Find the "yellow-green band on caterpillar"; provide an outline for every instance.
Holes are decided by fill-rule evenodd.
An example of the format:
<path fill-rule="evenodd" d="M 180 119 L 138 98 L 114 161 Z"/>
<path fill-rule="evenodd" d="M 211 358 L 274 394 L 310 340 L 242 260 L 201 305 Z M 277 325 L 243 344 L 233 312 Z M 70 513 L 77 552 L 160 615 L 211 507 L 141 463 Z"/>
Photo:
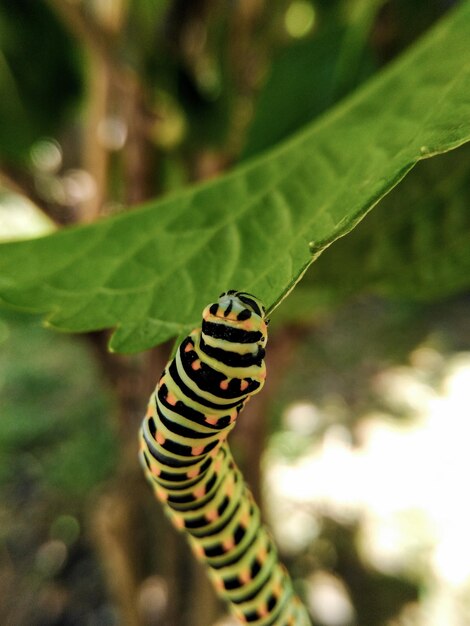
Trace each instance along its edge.
<path fill-rule="evenodd" d="M 261 522 L 259 510 L 232 457 L 226 438 L 248 398 L 262 389 L 266 375 L 264 359 L 267 331 L 264 306 L 257 299 L 249 294 L 232 290 L 222 294 L 216 303 L 208 305 L 203 312 L 202 328 L 194 331 L 181 343 L 172 361 L 168 363 L 149 402 L 148 411 L 141 428 L 141 460 L 147 477 L 157 496 L 165 505 L 165 511 L 175 526 L 185 532 L 195 555 L 207 565 L 210 577 L 219 595 L 228 602 L 232 612 L 242 624 L 257 626 L 309 626 L 310 622 L 305 609 L 294 593 L 289 575 L 279 560 L 272 538 Z"/>

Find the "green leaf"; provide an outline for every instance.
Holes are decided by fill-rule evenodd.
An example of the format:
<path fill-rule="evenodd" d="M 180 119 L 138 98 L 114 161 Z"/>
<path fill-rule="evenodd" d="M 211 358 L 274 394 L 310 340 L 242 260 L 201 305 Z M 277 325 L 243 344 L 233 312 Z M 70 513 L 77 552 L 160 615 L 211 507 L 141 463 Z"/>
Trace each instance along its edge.
<path fill-rule="evenodd" d="M 70 108 L 78 101 L 81 90 L 77 45 L 46 3 L 0 0 L 0 159 L 9 162 L 25 162 L 32 143 L 45 135 L 57 133 L 65 119 L 71 114 Z"/>
<path fill-rule="evenodd" d="M 96 224 L 66 230 L 42 239 L 0 245 L 0 294 L 7 304 L 49 314 L 48 323 L 63 330 L 80 331 L 117 326 L 111 345 L 116 351 L 142 350 L 189 328 L 200 321 L 200 310 L 227 287 L 254 291 L 272 310 L 297 282 L 311 262 L 334 241 L 349 232 L 382 197 L 401 180 L 417 161 L 453 149 L 470 139 L 470 62 L 467 53 L 470 30 L 470 3 L 464 2 L 409 52 L 342 103 L 280 147 L 218 179 Z"/>
<path fill-rule="evenodd" d="M 250 126 L 242 158 L 247 158 L 259 153 L 284 139 L 320 114 L 363 81 L 374 71 L 376 65 L 371 52 L 366 46 L 371 24 L 384 0 L 357 0 L 348 7 L 353 13 L 348 24 L 344 23 L 343 11 L 335 10 L 321 20 L 320 26 L 313 36 L 293 43 L 281 51 L 274 60 L 267 80 L 258 98 L 254 118 Z"/>
<path fill-rule="evenodd" d="M 376 211 L 372 213 L 347 237 L 337 242 L 334 248 L 325 253 L 309 271 L 308 279 L 303 284 L 310 292 L 309 301 L 328 298 L 341 297 L 360 291 L 372 291 L 394 297 L 403 297 L 416 300 L 427 300 L 446 297 L 470 288 L 470 144 L 436 159 L 425 161 L 381 202 Z"/>
<path fill-rule="evenodd" d="M 116 440 L 106 417 L 112 409 L 111 399 L 97 382 L 100 376 L 97 366 L 83 343 L 64 336 L 53 336 L 40 327 L 34 317 L 0 310 L 0 322 L 7 330 L 7 336 L 0 348 L 0 393 L 2 400 L 2 416 L 0 420 L 0 489 L 17 487 L 24 483 L 25 478 L 41 485 L 62 489 L 67 497 L 74 498 L 85 495 L 96 484 L 108 476 L 116 456 Z M 95 388 L 91 395 L 90 388 Z"/>

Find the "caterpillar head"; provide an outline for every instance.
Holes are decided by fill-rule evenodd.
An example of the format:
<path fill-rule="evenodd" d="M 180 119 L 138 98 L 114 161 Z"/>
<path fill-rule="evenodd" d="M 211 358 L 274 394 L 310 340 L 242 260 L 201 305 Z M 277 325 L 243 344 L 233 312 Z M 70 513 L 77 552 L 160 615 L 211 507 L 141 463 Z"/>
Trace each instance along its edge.
<path fill-rule="evenodd" d="M 252 295 L 245 292 L 239 292 L 235 290 L 231 290 L 220 294 L 218 301 L 219 307 L 230 308 L 232 311 L 237 313 L 237 319 L 245 317 L 247 318 L 254 314 L 264 319 L 266 312 L 264 306 L 259 299 Z"/>
<path fill-rule="evenodd" d="M 263 348 L 267 340 L 267 324 L 265 318 L 266 312 L 264 307 L 260 300 L 248 293 L 234 290 L 230 290 L 221 294 L 216 303 L 211 304 L 206 307 L 203 312 L 203 318 L 205 322 L 216 324 L 223 324 L 232 328 L 249 333 L 258 333 L 259 337 L 255 342 Z"/>

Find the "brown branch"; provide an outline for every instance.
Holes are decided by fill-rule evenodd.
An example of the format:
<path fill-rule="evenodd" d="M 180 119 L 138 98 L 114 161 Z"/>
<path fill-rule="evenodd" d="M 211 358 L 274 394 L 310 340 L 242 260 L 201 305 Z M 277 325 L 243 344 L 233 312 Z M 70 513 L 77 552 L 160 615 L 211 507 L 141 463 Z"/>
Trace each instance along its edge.
<path fill-rule="evenodd" d="M 151 390 L 167 359 L 168 346 L 164 345 L 137 355 L 112 354 L 107 349 L 109 331 L 98 331 L 85 335 L 101 368 L 104 377 L 115 395 L 117 405 L 115 419 L 119 449 L 118 464 L 114 478 L 105 486 L 93 503 L 89 516 L 90 534 L 104 570 L 106 584 L 111 597 L 118 608 L 122 622 L 130 626 L 141 626 L 145 623 L 138 600 L 142 582 L 146 575 L 146 564 L 142 557 L 148 550 L 148 537 L 153 537 L 160 533 L 165 523 L 162 515 L 145 515 L 151 497 L 138 462 L 138 429 Z M 160 551 L 156 556 L 158 568 L 162 572 L 172 574 L 166 563 L 166 556 Z"/>
<path fill-rule="evenodd" d="M 98 130 L 100 122 L 106 119 L 108 112 L 114 80 L 122 81 L 127 72 L 116 60 L 114 50 L 116 45 L 115 38 L 87 15 L 81 6 L 58 0 L 46 0 L 71 32 L 81 43 L 89 58 L 87 78 L 87 90 L 86 114 L 81 155 L 81 166 L 92 176 L 95 188 L 94 193 L 80 204 L 79 222 L 91 223 L 98 219 L 108 198 L 109 164 L 109 151 L 100 139 Z"/>
<path fill-rule="evenodd" d="M 155 194 L 154 175 L 154 152 L 148 137 L 152 119 L 152 115 L 148 107 L 146 89 L 133 69 L 119 58 L 118 41 L 119 26 L 98 24 L 86 14 L 80 6 L 59 0 L 47 0 L 76 38 L 82 43 L 90 58 L 88 117 L 87 131 L 83 151 L 83 167 L 93 175 L 97 188 L 97 193 L 83 208 L 83 221 L 93 221 L 98 217 L 107 198 L 107 188 L 110 153 L 100 142 L 97 131 L 99 123 L 110 113 L 113 103 L 125 121 L 127 128 L 127 139 L 122 152 L 122 163 L 125 194 L 122 199 L 127 206 L 139 203 L 148 199 Z"/>
<path fill-rule="evenodd" d="M 113 37 L 88 18 L 80 6 L 63 0 L 46 0 L 48 4 L 52 7 L 73 34 L 83 43 L 85 48 L 90 50 L 95 55 L 99 57 L 104 61 L 111 71 L 115 71 L 119 66 L 114 55 L 113 49 L 115 42 Z"/>
<path fill-rule="evenodd" d="M 148 136 L 151 125 L 152 115 L 147 104 L 147 98 L 143 88 L 135 81 L 122 96 L 122 107 L 127 123 L 127 139 L 122 152 L 122 163 L 123 179 L 125 183 L 125 195 L 123 199 L 126 205 L 131 206 L 146 201 L 157 194 L 156 171 L 156 156 L 154 148 L 150 141 Z"/>
<path fill-rule="evenodd" d="M 116 86 L 125 91 L 139 80 L 131 67 L 123 63 L 119 57 L 118 48 L 119 37 L 109 29 L 105 29 L 90 18 L 80 6 L 63 0 L 46 0 L 70 31 L 82 44 L 84 48 L 93 56 L 100 59 L 104 63 Z"/>
<path fill-rule="evenodd" d="M 83 128 L 82 159 L 82 165 L 85 171 L 89 172 L 93 178 L 95 188 L 93 194 L 80 205 L 81 221 L 88 223 L 95 221 L 99 218 L 103 208 L 108 199 L 110 156 L 109 150 L 100 139 L 99 126 L 107 117 L 112 95 L 112 78 L 109 71 L 109 67 L 100 57 L 90 56 L 88 76 L 88 94 L 85 123 Z"/>

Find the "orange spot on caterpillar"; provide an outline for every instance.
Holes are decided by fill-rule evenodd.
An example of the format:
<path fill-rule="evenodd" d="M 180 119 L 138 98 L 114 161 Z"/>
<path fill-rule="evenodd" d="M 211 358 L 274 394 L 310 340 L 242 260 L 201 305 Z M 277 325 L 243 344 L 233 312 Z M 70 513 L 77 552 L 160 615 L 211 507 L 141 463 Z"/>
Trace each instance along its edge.
<path fill-rule="evenodd" d="M 275 596 L 280 597 L 280 596 L 282 593 L 282 585 L 279 581 L 274 585 L 273 590 L 273 592 Z"/>
<path fill-rule="evenodd" d="M 219 387 L 223 390 L 227 390 L 229 385 L 229 383 L 228 379 L 224 379 L 226 380 L 221 381 Z"/>
<path fill-rule="evenodd" d="M 260 617 L 266 617 L 269 613 L 267 605 L 264 603 L 260 605 L 258 609 L 258 613 Z"/>
<path fill-rule="evenodd" d="M 233 479 L 231 482 L 227 484 L 226 489 L 226 495 L 230 497 L 232 497 L 234 492 L 234 486 Z"/>
<path fill-rule="evenodd" d="M 193 493 L 196 498 L 202 498 L 205 494 L 205 486 L 201 486 L 197 488 L 196 488 Z"/>
<path fill-rule="evenodd" d="M 263 563 L 264 562 L 267 556 L 267 551 L 265 546 L 262 546 L 259 550 L 258 554 L 257 556 L 261 563 Z"/>
<path fill-rule="evenodd" d="M 248 319 L 243 324 L 243 329 L 247 331 L 251 331 L 253 328 L 253 324 L 252 320 Z"/>
<path fill-rule="evenodd" d="M 145 417 L 148 418 L 152 416 L 153 414 L 154 408 L 152 404 L 149 404 L 147 408 L 147 411 Z"/>
<path fill-rule="evenodd" d="M 151 474 L 154 476 L 159 476 L 161 473 L 161 469 L 157 466 L 152 466 L 151 470 Z"/>
<path fill-rule="evenodd" d="M 225 551 L 227 552 L 234 548 L 235 544 L 234 538 L 233 537 L 229 537 L 222 542 L 222 545 Z"/>
<path fill-rule="evenodd" d="M 224 591 L 225 587 L 224 586 L 223 580 L 219 578 L 215 578 L 215 577 L 211 580 L 213 580 L 214 584 L 218 590 L 223 591 Z"/>
<path fill-rule="evenodd" d="M 191 365 L 192 369 L 196 371 L 200 369 L 201 369 L 201 362 L 198 358 L 198 360 L 195 360 Z"/>
<path fill-rule="evenodd" d="M 209 454 L 209 455 L 211 458 L 215 458 L 217 455 L 220 448 L 220 444 L 218 444 Z"/>
<path fill-rule="evenodd" d="M 176 397 L 172 392 L 168 392 L 166 398 L 167 403 L 171 405 L 171 406 L 175 406 L 177 402 L 177 398 Z"/>
<path fill-rule="evenodd" d="M 192 456 L 196 456 L 201 455 L 204 449 L 204 446 L 196 446 L 198 447 L 193 447 L 191 451 Z"/>
<path fill-rule="evenodd" d="M 197 558 L 202 559 L 204 556 L 204 552 L 203 548 L 199 544 L 193 543 L 192 544 L 192 548 L 193 552 Z"/>
<path fill-rule="evenodd" d="M 163 490 L 159 488 L 156 488 L 155 491 L 159 499 L 165 503 L 168 498 L 168 494 Z"/>
<path fill-rule="evenodd" d="M 235 412 L 230 415 L 230 424 L 231 424 L 237 419 L 238 413 L 236 410 Z"/>
<path fill-rule="evenodd" d="M 249 525 L 250 519 L 249 511 L 247 510 L 245 511 L 244 511 L 240 517 L 240 522 L 246 529 Z"/>
<path fill-rule="evenodd" d="M 241 571 L 238 577 L 240 581 L 244 584 L 247 584 L 251 579 L 251 575 L 250 570 L 246 569 L 246 570 Z"/>
<path fill-rule="evenodd" d="M 205 421 L 210 424 L 213 425 L 217 424 L 218 420 L 218 416 L 208 415 L 205 416 Z"/>
<path fill-rule="evenodd" d="M 193 348 L 193 345 L 192 344 L 188 342 L 184 350 L 184 352 L 191 352 Z"/>
<path fill-rule="evenodd" d="M 183 529 L 185 526 L 183 518 L 179 517 L 181 516 L 173 516 L 172 521 L 175 527 L 179 529 Z"/>
<path fill-rule="evenodd" d="M 156 435 L 156 441 L 161 445 L 163 445 L 165 443 L 166 439 L 164 435 L 160 432 L 157 432 Z"/>
<path fill-rule="evenodd" d="M 249 384 L 246 380 L 242 379 L 240 383 L 240 387 L 241 391 L 243 391 L 248 388 Z"/>
<path fill-rule="evenodd" d="M 205 513 L 205 518 L 206 518 L 208 522 L 212 522 L 218 519 L 219 515 L 216 509 L 213 509 Z"/>
<path fill-rule="evenodd" d="M 196 477 L 199 473 L 200 472 L 200 468 L 198 467 L 196 467 L 189 470 L 188 469 L 187 476 L 188 478 L 192 478 Z"/>

